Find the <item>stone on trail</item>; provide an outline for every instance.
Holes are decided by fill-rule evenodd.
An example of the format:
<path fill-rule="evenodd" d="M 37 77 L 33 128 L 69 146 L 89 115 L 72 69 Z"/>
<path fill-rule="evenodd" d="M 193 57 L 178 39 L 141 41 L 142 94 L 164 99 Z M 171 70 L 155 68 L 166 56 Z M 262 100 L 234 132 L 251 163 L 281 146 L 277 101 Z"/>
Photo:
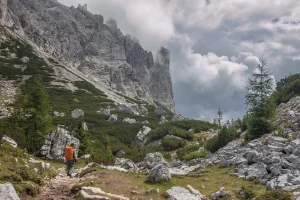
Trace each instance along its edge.
<path fill-rule="evenodd" d="M 188 189 L 184 189 L 186 188 L 176 186 L 166 191 L 166 195 L 168 199 L 169 200 L 204 200 L 208 199 L 197 190 L 193 188 L 194 187 L 187 185 Z"/>
<path fill-rule="evenodd" d="M 17 194 L 12 184 L 10 183 L 6 183 L 4 184 L 0 184 L 0 199 L 3 200 L 20 200 L 20 199 Z"/>

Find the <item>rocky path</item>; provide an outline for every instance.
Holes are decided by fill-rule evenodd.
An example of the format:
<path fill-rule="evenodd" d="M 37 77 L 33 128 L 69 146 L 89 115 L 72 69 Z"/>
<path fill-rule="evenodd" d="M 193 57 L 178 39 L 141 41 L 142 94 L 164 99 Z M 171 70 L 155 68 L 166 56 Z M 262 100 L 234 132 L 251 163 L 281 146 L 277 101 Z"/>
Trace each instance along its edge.
<path fill-rule="evenodd" d="M 40 195 L 33 199 L 36 200 L 68 200 L 71 198 L 69 194 L 71 187 L 76 184 L 81 180 L 78 178 L 71 178 L 67 176 L 64 168 L 59 168 L 58 171 L 59 175 L 55 178 L 49 181 L 47 184 L 43 189 Z"/>

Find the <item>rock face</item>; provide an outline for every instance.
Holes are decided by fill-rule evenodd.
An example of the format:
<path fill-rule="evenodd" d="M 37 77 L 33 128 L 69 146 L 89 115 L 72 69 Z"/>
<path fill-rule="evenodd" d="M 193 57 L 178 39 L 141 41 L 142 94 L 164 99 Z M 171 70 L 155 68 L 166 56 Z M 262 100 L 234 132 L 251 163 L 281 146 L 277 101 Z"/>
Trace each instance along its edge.
<path fill-rule="evenodd" d="M 147 136 L 148 134 L 151 130 L 152 129 L 146 126 L 143 126 L 143 127 L 136 136 L 135 139 L 134 143 L 136 143 L 134 144 L 140 147 L 144 146 L 147 142 L 148 141 Z"/>
<path fill-rule="evenodd" d="M 155 58 L 151 52 L 144 50 L 140 44 L 129 35 L 124 36 L 118 27 L 116 20 L 108 20 L 105 25 L 103 16 L 99 15 L 93 15 L 87 10 L 87 6 L 67 7 L 54 0 L 46 0 L 42 1 L 30 0 L 1 0 L 0 17 L 1 24 L 11 28 L 17 32 L 25 35 L 38 46 L 40 50 L 49 54 L 70 66 L 75 68 L 88 76 L 90 80 L 106 85 L 106 87 L 123 93 L 129 96 L 137 96 L 148 101 L 155 100 L 174 111 L 174 105 L 171 80 L 169 71 L 170 63 L 170 54 L 169 50 L 162 48 L 158 51 Z"/>
<path fill-rule="evenodd" d="M 169 169 L 169 167 L 167 163 L 161 163 L 153 167 L 148 176 L 146 181 L 150 183 L 157 183 L 166 182 L 171 180 L 171 175 Z"/>
<path fill-rule="evenodd" d="M 166 195 L 168 199 L 169 200 L 206 200 L 207 198 L 203 195 L 197 190 L 196 190 L 191 186 L 188 185 L 188 190 L 182 187 L 178 187 L 178 186 L 172 188 L 166 191 Z"/>
<path fill-rule="evenodd" d="M 4 184 L 0 184 L 0 194 L 1 200 L 20 200 L 20 199 L 17 194 L 12 184 L 10 183 L 6 183 Z"/>
<path fill-rule="evenodd" d="M 41 149 L 40 152 L 41 155 L 47 157 L 48 159 L 63 160 L 65 151 L 66 145 L 71 145 L 69 144 L 74 143 L 75 147 L 75 152 L 76 156 L 78 155 L 79 147 L 79 140 L 73 136 L 69 135 L 68 131 L 64 129 L 58 127 L 56 131 L 52 133 L 45 136 L 45 139 L 44 144 Z"/>
<path fill-rule="evenodd" d="M 283 134 L 288 136 L 291 138 L 296 137 L 300 132 L 300 128 L 299 124 L 300 118 L 300 96 L 293 98 L 287 103 L 285 104 L 280 104 L 278 108 L 277 109 L 277 114 L 274 123 L 278 126 L 283 130 Z"/>
<path fill-rule="evenodd" d="M 2 141 L 6 141 L 7 142 L 12 146 L 15 148 L 18 146 L 16 142 L 12 139 L 9 137 L 5 135 L 2 137 Z"/>

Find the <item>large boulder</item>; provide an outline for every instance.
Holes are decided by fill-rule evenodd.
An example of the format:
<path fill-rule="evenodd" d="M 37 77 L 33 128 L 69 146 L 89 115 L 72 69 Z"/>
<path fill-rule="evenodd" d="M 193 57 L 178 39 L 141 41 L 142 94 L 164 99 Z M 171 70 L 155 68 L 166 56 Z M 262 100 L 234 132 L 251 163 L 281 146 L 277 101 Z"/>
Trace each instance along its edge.
<path fill-rule="evenodd" d="M 62 128 L 58 127 L 56 131 L 45 136 L 45 139 L 44 144 L 41 149 L 40 152 L 41 155 L 44 156 L 49 159 L 62 160 L 64 159 L 64 156 L 66 145 L 71 145 L 69 144 L 74 143 L 75 147 L 75 152 L 76 156 L 78 155 L 79 147 L 80 143 L 78 139 L 70 135 L 67 130 L 66 130 Z"/>
<path fill-rule="evenodd" d="M 0 199 L 3 200 L 20 200 L 20 199 L 17 194 L 12 184 L 10 183 L 6 183 L 4 184 L 0 184 Z"/>
<path fill-rule="evenodd" d="M 140 146 L 138 147 L 142 147 L 147 143 L 148 139 L 147 136 L 151 130 L 152 129 L 146 126 L 143 126 L 143 127 L 138 133 L 135 138 L 135 142 L 134 140 L 135 145 Z"/>
<path fill-rule="evenodd" d="M 165 161 L 161 153 L 157 152 L 153 152 L 155 153 L 149 153 L 145 156 L 144 161 L 146 164 L 146 168 L 151 169 L 155 166 L 160 163 L 165 162 Z"/>
<path fill-rule="evenodd" d="M 8 142 L 9 144 L 15 148 L 18 146 L 16 142 L 12 139 L 9 137 L 5 135 L 2 137 L 2 141 Z"/>
<path fill-rule="evenodd" d="M 132 171 L 138 171 L 138 167 L 136 165 L 132 160 L 123 158 L 116 158 L 115 162 L 115 166 L 118 167 L 124 168 L 124 169 Z"/>
<path fill-rule="evenodd" d="M 151 183 L 157 183 L 166 182 L 171 180 L 171 175 L 169 169 L 169 167 L 167 163 L 161 163 L 153 167 L 148 176 L 146 182 Z"/>
<path fill-rule="evenodd" d="M 74 109 L 76 110 L 72 111 L 71 116 L 73 118 L 77 118 L 85 116 L 84 115 L 84 111 L 80 109 Z"/>
<path fill-rule="evenodd" d="M 125 113 L 129 114 L 138 115 L 140 114 L 140 110 L 137 104 L 120 104 L 116 109 L 118 112 Z"/>
<path fill-rule="evenodd" d="M 192 187 L 193 186 L 187 185 L 188 189 L 184 189 L 186 188 L 175 186 L 177 187 L 172 187 L 172 188 L 166 191 L 166 195 L 168 199 L 169 200 L 204 200 L 208 199 L 197 190 Z"/>

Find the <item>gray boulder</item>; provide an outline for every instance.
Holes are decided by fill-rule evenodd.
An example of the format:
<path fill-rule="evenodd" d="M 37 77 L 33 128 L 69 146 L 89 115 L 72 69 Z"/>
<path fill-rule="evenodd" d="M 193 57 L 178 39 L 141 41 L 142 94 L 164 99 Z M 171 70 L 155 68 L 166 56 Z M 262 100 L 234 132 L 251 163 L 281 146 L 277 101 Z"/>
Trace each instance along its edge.
<path fill-rule="evenodd" d="M 109 117 L 108 122 L 112 123 L 116 122 L 118 118 L 117 117 L 117 116 L 113 114 Z"/>
<path fill-rule="evenodd" d="M 136 115 L 140 115 L 140 110 L 137 104 L 120 104 L 116 109 L 118 112 L 130 114 Z"/>
<path fill-rule="evenodd" d="M 132 160 L 123 158 L 116 158 L 115 162 L 115 166 L 118 167 L 124 168 L 124 169 L 132 171 L 138 171 L 138 167 L 136 165 Z"/>
<path fill-rule="evenodd" d="M 97 111 L 98 114 L 101 114 L 105 116 L 110 117 L 111 113 L 109 112 L 112 110 L 108 109 L 105 109 L 101 111 Z"/>
<path fill-rule="evenodd" d="M 135 119 L 131 119 L 127 117 L 123 119 L 123 123 L 124 122 L 132 124 L 136 123 L 136 120 Z"/>
<path fill-rule="evenodd" d="M 73 112 L 72 110 L 71 117 L 76 119 L 77 118 L 85 116 L 84 115 L 84 111 L 80 109 L 75 109 Z"/>
<path fill-rule="evenodd" d="M 195 190 L 192 186 L 188 185 L 188 189 L 184 189 L 186 188 L 175 186 L 177 187 L 172 187 L 172 188 L 166 191 L 166 195 L 168 200 L 204 200 L 208 199 L 197 190 Z"/>
<path fill-rule="evenodd" d="M 2 137 L 2 141 L 8 142 L 12 147 L 16 148 L 18 146 L 16 142 L 12 139 L 9 137 L 5 135 Z"/>
<path fill-rule="evenodd" d="M 153 167 L 148 176 L 146 182 L 153 183 L 157 183 L 166 182 L 171 180 L 171 176 L 168 165 L 167 163 L 161 163 Z"/>
<path fill-rule="evenodd" d="M 58 127 L 56 131 L 45 136 L 45 139 L 44 144 L 41 149 L 40 152 L 41 155 L 49 159 L 62 160 L 64 159 L 64 156 L 66 145 L 71 145 L 69 144 L 74 143 L 75 147 L 75 151 L 76 157 L 78 154 L 80 141 L 78 139 L 70 135 L 67 130 L 66 130 L 62 128 Z"/>
<path fill-rule="evenodd" d="M 165 161 L 161 153 L 157 152 L 153 152 L 155 153 L 149 153 L 145 156 L 144 161 L 146 164 L 146 168 L 151 169 L 155 166 L 159 164 L 160 163 L 165 162 Z"/>
<path fill-rule="evenodd" d="M 147 143 L 148 139 L 147 137 L 149 133 L 151 130 L 152 129 L 146 126 L 143 126 L 143 127 L 138 133 L 135 138 L 135 141 L 134 142 L 136 146 L 142 147 Z"/>
<path fill-rule="evenodd" d="M 0 199 L 3 200 L 20 200 L 20 199 L 17 194 L 12 184 L 10 183 L 6 183 L 4 184 L 0 184 Z"/>
<path fill-rule="evenodd" d="M 118 157 L 121 157 L 127 154 L 125 152 L 122 148 L 121 150 L 116 153 L 117 158 Z"/>
<path fill-rule="evenodd" d="M 211 195 L 211 199 L 213 200 L 217 200 L 222 199 L 225 197 L 230 197 L 231 195 L 231 193 L 226 191 L 225 190 L 223 186 L 221 189 L 220 187 L 220 190 L 215 193 Z"/>

